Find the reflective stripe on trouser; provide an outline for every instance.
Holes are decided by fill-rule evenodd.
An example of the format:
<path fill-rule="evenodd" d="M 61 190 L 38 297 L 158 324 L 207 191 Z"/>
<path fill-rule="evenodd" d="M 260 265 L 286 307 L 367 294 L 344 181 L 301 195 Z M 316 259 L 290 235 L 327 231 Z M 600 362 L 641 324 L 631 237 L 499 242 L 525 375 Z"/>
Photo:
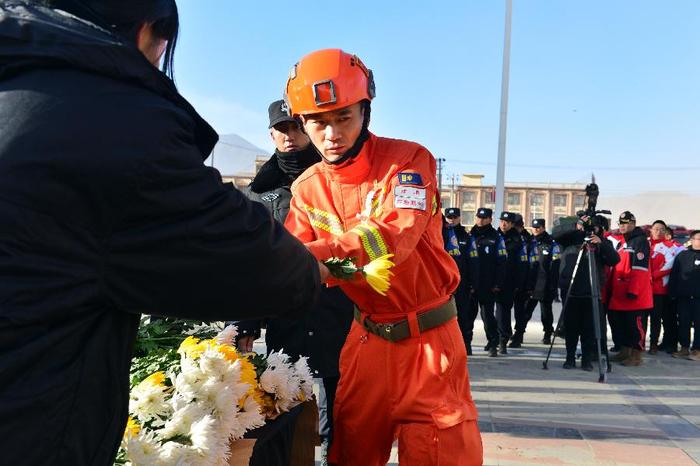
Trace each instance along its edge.
<path fill-rule="evenodd" d="M 343 466 L 385 466 L 389 458 L 393 441 L 398 438 L 400 462 L 401 466 L 462 466 L 481 465 L 483 456 L 481 438 L 477 423 L 477 410 L 471 398 L 465 348 L 456 318 L 414 337 L 393 343 L 370 334 L 354 321 L 341 355 L 340 364 L 341 376 L 336 396 L 334 437 L 328 462 Z"/>

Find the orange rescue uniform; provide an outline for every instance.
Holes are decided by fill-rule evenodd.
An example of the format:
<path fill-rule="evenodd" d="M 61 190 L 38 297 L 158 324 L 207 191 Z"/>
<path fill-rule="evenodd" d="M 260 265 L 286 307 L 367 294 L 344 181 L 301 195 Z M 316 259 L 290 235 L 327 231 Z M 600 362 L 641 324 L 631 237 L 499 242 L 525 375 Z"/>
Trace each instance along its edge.
<path fill-rule="evenodd" d="M 387 296 L 378 295 L 362 278 L 339 283 L 344 292 L 354 301 L 364 317 L 383 323 L 408 319 L 412 337 L 393 343 L 373 334 L 354 321 L 341 355 L 339 382 L 334 410 L 334 435 L 329 460 L 340 465 L 384 466 L 389 458 L 392 442 L 398 437 L 400 463 L 405 466 L 454 465 L 482 465 L 482 445 L 477 423 L 477 411 L 470 394 L 465 345 L 455 318 L 438 327 L 420 333 L 416 316 L 447 303 L 459 283 L 459 273 L 454 262 L 443 248 L 434 157 L 417 143 L 370 136 L 354 159 L 337 166 L 321 162 L 303 173 L 292 186 L 293 197 L 285 226 L 302 241 L 319 260 L 353 257 L 360 266 L 387 253 L 394 254 L 394 274 Z"/>

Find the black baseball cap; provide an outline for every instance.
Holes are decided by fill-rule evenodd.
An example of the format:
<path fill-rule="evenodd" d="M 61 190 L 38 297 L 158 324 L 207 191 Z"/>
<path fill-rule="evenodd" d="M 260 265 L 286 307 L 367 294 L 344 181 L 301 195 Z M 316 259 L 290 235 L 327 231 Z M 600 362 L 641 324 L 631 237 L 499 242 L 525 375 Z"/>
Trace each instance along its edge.
<path fill-rule="evenodd" d="M 269 129 L 276 125 L 283 122 L 297 122 L 289 113 L 289 108 L 287 104 L 284 100 L 278 100 L 271 103 L 268 108 L 269 120 Z"/>
<path fill-rule="evenodd" d="M 445 208 L 445 217 L 449 218 L 452 217 L 460 217 L 461 215 L 460 209 L 455 207 Z"/>
<path fill-rule="evenodd" d="M 476 214 L 476 217 L 484 219 L 487 218 L 492 218 L 493 214 L 493 213 L 492 209 L 488 208 L 479 208 Z"/>
<path fill-rule="evenodd" d="M 546 222 L 545 219 L 539 218 L 535 219 L 532 220 L 531 226 L 534 228 L 543 228 L 546 226 Z"/>
<path fill-rule="evenodd" d="M 511 222 L 515 222 L 516 220 L 516 214 L 507 211 L 503 211 L 500 216 L 500 220 L 503 220 Z"/>
<path fill-rule="evenodd" d="M 515 226 L 520 227 L 524 227 L 524 220 L 521 214 L 517 213 L 515 213 Z"/>
<path fill-rule="evenodd" d="M 628 211 L 624 211 L 619 217 L 618 223 L 621 224 L 627 224 L 631 222 L 635 222 L 636 224 L 636 219 L 635 217 L 632 213 Z"/>

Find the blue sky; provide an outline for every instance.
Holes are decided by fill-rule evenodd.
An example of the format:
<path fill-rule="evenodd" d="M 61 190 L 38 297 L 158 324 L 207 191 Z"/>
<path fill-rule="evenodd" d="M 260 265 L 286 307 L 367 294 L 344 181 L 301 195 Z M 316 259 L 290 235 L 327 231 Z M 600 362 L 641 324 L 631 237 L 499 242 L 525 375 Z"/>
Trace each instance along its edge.
<path fill-rule="evenodd" d="M 181 41 L 176 56 L 176 79 L 180 90 L 220 133 L 234 132 L 263 148 L 272 149 L 267 131 L 267 104 L 280 97 L 288 70 L 302 55 L 319 48 L 338 47 L 359 55 L 376 76 L 377 88 L 371 128 L 376 134 L 419 141 L 438 157 L 446 158 L 445 174 L 483 173 L 491 183 L 495 180 L 498 133 L 505 2 L 501 0 L 424 1 L 282 2 L 246 2 L 230 0 L 178 0 L 182 24 Z M 603 192 L 621 194 L 652 190 L 700 192 L 700 0 L 514 0 L 506 181 L 553 182 L 587 181 L 593 169 Z"/>

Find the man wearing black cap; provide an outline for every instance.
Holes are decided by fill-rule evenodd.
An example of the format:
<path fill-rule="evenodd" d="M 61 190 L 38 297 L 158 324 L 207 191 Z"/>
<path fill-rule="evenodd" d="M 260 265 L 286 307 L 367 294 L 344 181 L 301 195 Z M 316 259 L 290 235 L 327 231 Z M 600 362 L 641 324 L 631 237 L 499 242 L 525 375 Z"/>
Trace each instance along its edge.
<path fill-rule="evenodd" d="M 468 356 L 472 354 L 471 341 L 472 343 L 474 321 L 478 312 L 478 306 L 472 299 L 475 286 L 475 280 L 478 275 L 478 255 L 476 246 L 471 236 L 460 223 L 461 213 L 459 208 L 452 207 L 445 209 L 445 225 L 443 229 L 443 238 L 446 250 L 457 263 L 460 273 L 460 283 L 455 293 L 455 299 L 458 312 L 458 323 L 463 336 Z"/>
<path fill-rule="evenodd" d="M 535 241 L 537 254 L 534 258 L 531 280 L 532 293 L 531 298 L 528 302 L 525 313 L 519 317 L 516 313 L 516 328 L 513 340 L 522 340 L 527 324 L 539 302 L 544 335 L 542 342 L 546 344 L 551 344 L 551 336 L 554 331 L 552 305 L 554 298 L 557 294 L 558 278 L 561 252 L 559 244 L 547 233 L 545 219 L 533 219 L 532 225 L 535 233 Z"/>
<path fill-rule="evenodd" d="M 488 208 L 478 208 L 475 224 L 470 231 L 477 248 L 479 260 L 475 298 L 479 306 L 488 342 L 485 348 L 491 358 L 497 356 L 499 334 L 497 321 L 494 312 L 496 298 L 504 285 L 505 264 L 507 256 L 506 248 L 503 238 L 492 226 L 492 210 Z"/>
<path fill-rule="evenodd" d="M 262 325 L 266 327 L 266 344 L 268 352 L 282 350 L 291 357 L 308 356 L 313 375 L 319 380 L 320 392 L 319 406 L 320 416 L 320 433 L 324 454 L 332 437 L 332 412 L 339 375 L 339 354 L 352 322 L 353 304 L 339 287 L 323 287 L 318 304 L 302 320 L 278 319 L 255 320 L 235 322 L 239 329 L 238 347 L 243 351 L 251 351 L 254 340 L 260 336 Z M 289 116 L 286 103 L 282 99 L 271 103 L 268 109 L 270 136 L 276 147 L 275 153 L 261 168 L 248 187 L 241 190 L 251 200 L 262 203 L 272 214 L 276 220 L 283 224 L 287 215 L 292 196 L 290 188 L 292 182 L 310 166 L 321 160 L 309 138 L 301 129 L 296 120 Z"/>
<path fill-rule="evenodd" d="M 617 248 L 621 260 L 613 270 L 611 280 L 611 296 L 609 306 L 610 312 L 616 312 L 619 320 L 622 340 L 620 352 L 616 356 L 610 357 L 611 361 L 621 362 L 624 366 L 639 366 L 642 362 L 646 336 L 643 323 L 645 313 L 650 312 L 653 307 L 653 296 L 650 266 L 650 246 L 645 233 L 642 229 L 636 226 L 636 218 L 630 211 L 624 211 L 619 218 L 619 230 L 623 236 L 622 240 L 618 243 Z"/>
<path fill-rule="evenodd" d="M 499 342 L 499 353 L 507 355 L 507 344 L 512 335 L 511 318 L 511 312 L 515 297 L 525 286 L 528 268 L 528 258 L 526 246 L 515 226 L 516 214 L 511 212 L 503 211 L 500 217 L 500 225 L 498 231 L 504 239 L 507 257 L 505 272 L 504 285 L 496 297 L 496 316 L 498 324 Z"/>

